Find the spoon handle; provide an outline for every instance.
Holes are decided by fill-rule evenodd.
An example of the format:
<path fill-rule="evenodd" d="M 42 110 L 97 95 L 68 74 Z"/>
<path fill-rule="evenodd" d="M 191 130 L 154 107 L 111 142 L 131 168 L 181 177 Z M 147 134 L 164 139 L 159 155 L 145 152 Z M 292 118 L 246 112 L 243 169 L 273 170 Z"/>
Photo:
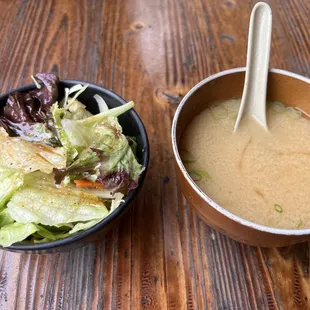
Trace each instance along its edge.
<path fill-rule="evenodd" d="M 248 44 L 246 70 L 244 88 L 239 113 L 234 128 L 235 132 L 243 115 L 246 114 L 252 115 L 254 119 L 268 130 L 266 119 L 266 93 L 268 74 L 268 69 L 271 37 L 272 25 L 272 13 L 268 3 L 259 2 L 254 7 L 251 14 L 249 30 Z"/>

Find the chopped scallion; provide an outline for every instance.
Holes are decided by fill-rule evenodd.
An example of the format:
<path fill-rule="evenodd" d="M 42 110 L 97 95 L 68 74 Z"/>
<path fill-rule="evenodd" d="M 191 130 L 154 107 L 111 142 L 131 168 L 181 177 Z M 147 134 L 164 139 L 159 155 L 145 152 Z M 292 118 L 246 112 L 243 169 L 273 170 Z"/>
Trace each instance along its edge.
<path fill-rule="evenodd" d="M 274 207 L 277 212 L 282 213 L 283 213 L 283 208 L 278 204 L 274 204 Z"/>
<path fill-rule="evenodd" d="M 211 179 L 210 175 L 206 172 L 201 170 L 193 170 L 189 172 L 189 174 L 194 181 L 201 181 L 203 179 Z"/>
<path fill-rule="evenodd" d="M 192 154 L 186 150 L 180 150 L 180 156 L 183 162 L 186 163 L 191 163 L 196 161 L 196 160 Z"/>
<path fill-rule="evenodd" d="M 303 226 L 303 222 L 304 221 L 300 220 L 297 225 L 297 228 L 301 228 L 302 224 Z"/>
<path fill-rule="evenodd" d="M 302 114 L 301 111 L 297 110 L 292 107 L 287 107 L 285 112 L 285 115 L 289 118 L 295 120 L 301 117 Z"/>
<path fill-rule="evenodd" d="M 224 119 L 228 117 L 228 113 L 227 109 L 221 106 L 213 106 L 212 108 L 211 106 L 211 111 L 212 115 L 215 120 L 222 119 Z"/>
<path fill-rule="evenodd" d="M 272 102 L 271 104 L 271 108 L 273 112 L 281 114 L 285 112 L 285 107 L 282 103 L 278 102 Z"/>

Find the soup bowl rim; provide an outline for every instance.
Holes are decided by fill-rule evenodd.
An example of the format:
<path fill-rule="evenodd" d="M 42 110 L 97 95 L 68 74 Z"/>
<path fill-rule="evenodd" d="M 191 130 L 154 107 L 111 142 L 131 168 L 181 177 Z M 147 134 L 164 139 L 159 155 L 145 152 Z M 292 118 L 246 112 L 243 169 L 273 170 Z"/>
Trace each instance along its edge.
<path fill-rule="evenodd" d="M 180 115 L 184 106 L 195 91 L 206 84 L 223 76 L 243 72 L 247 69 L 244 67 L 239 67 L 237 68 L 229 69 L 215 74 L 208 77 L 198 83 L 188 91 L 181 101 L 175 113 L 173 120 L 171 132 L 172 144 L 173 151 L 176 163 L 178 166 L 183 176 L 187 182 L 195 192 L 201 198 L 213 208 L 220 213 L 233 221 L 250 228 L 269 233 L 285 235 L 294 235 L 298 236 L 310 234 L 310 228 L 306 229 L 290 229 L 276 228 L 262 225 L 245 219 L 236 215 L 222 207 L 200 189 L 191 178 L 182 162 L 178 149 L 178 146 L 176 136 L 176 131 L 179 118 Z M 288 76 L 308 83 L 310 88 L 310 79 L 295 73 L 280 69 L 271 68 L 268 72 Z"/>

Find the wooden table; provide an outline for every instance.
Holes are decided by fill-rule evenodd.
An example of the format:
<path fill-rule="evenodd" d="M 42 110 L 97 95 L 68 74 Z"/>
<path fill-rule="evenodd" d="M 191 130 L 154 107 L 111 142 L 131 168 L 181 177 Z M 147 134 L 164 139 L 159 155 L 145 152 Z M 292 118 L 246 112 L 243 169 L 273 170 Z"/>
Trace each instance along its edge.
<path fill-rule="evenodd" d="M 262 249 L 240 244 L 218 233 L 207 226 L 191 211 L 177 187 L 170 140 L 171 121 L 179 101 L 190 88 L 203 78 L 225 69 L 244 66 L 246 59 L 247 34 L 250 11 L 256 1 L 234 0 L 94 0 L 74 1 L 48 0 L 26 1 L 0 0 L 0 40 L 1 92 L 30 82 L 30 75 L 39 71 L 54 71 L 61 77 L 85 80 L 110 88 L 128 100 L 134 100 L 148 131 L 151 147 L 151 161 L 144 187 L 130 212 L 102 241 L 68 253 L 42 256 L 14 254 L 0 251 L 0 309 L 176 309 L 310 309 L 309 256 L 309 244 L 306 243 L 282 249 Z M 273 13 L 273 25 L 271 66 L 310 76 L 310 41 L 309 32 L 310 0 L 269 0 Z"/>

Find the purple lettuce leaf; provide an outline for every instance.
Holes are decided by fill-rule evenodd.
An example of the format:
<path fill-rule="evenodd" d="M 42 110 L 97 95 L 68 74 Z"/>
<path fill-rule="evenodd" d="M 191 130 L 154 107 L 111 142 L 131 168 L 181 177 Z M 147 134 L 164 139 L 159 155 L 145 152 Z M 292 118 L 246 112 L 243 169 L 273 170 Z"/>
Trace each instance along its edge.
<path fill-rule="evenodd" d="M 131 190 L 135 189 L 138 185 L 138 179 L 136 180 L 131 180 L 130 173 L 124 170 L 120 170 L 113 172 L 106 175 L 102 175 L 98 177 L 97 181 L 103 183 L 105 188 L 113 190 L 115 192 L 120 191 L 126 194 Z"/>
<path fill-rule="evenodd" d="M 57 101 L 58 97 L 58 77 L 53 74 L 47 73 L 40 73 L 35 75 L 36 79 L 40 82 L 41 87 L 29 92 L 16 92 L 9 95 L 6 105 L 0 118 L 0 124 L 7 132 L 11 136 L 20 136 L 27 140 L 49 144 L 56 146 L 60 144 L 51 117 L 50 109 L 53 103 Z M 46 126 L 37 126 L 39 123 L 44 123 Z"/>
<path fill-rule="evenodd" d="M 96 168 L 98 165 L 100 160 L 96 152 L 90 149 L 85 149 L 71 165 L 65 168 L 61 169 L 54 168 L 53 170 L 54 176 L 55 184 L 59 184 L 63 181 L 66 176 L 68 176 L 73 180 L 78 179 L 82 179 L 88 175 L 96 174 Z"/>
<path fill-rule="evenodd" d="M 58 88 L 59 78 L 55 75 L 51 73 L 39 73 L 35 75 L 35 78 L 40 81 L 43 85 L 41 87 L 34 90 L 29 93 L 32 98 L 37 99 L 40 103 L 40 111 L 47 115 L 50 115 L 50 109 L 53 104 L 57 101 L 58 97 Z"/>

